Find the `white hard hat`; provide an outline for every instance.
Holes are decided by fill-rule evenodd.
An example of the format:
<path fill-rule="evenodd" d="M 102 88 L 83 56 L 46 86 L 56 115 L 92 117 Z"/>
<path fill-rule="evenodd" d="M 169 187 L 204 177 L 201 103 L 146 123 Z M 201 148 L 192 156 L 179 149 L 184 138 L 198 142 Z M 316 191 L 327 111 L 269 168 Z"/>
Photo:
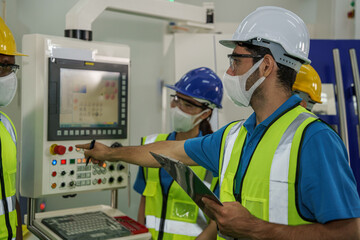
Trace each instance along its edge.
<path fill-rule="evenodd" d="M 231 40 L 221 40 L 220 43 L 226 47 L 235 48 L 237 42 L 249 42 L 250 44 L 269 48 L 277 62 L 299 71 L 302 64 L 308 64 L 311 62 L 308 58 L 310 43 L 310 37 L 306 26 L 302 19 L 292 12 L 283 8 L 268 6 L 258 8 L 244 19 L 240 24 L 233 36 Z"/>

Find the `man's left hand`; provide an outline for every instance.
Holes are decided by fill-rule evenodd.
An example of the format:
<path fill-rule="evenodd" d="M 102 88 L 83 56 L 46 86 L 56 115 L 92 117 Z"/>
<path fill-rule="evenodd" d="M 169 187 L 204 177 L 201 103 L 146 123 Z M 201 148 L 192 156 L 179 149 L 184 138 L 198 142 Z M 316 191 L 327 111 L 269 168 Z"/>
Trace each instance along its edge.
<path fill-rule="evenodd" d="M 252 215 L 251 215 L 249 211 L 238 202 L 224 202 L 222 206 L 217 203 L 209 198 L 203 197 L 202 200 L 205 205 L 205 214 L 216 221 L 219 229 L 222 234 L 236 238 L 243 237 L 248 237 L 253 225 L 261 221 Z"/>

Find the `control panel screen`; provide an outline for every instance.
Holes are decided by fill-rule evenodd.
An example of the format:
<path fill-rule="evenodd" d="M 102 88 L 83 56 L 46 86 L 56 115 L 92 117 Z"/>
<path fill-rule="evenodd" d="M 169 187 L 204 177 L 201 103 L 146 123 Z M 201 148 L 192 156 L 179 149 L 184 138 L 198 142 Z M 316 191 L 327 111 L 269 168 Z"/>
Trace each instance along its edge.
<path fill-rule="evenodd" d="M 60 69 L 60 128 L 109 127 L 116 127 L 118 124 L 118 109 L 119 95 L 118 93 L 120 73 L 116 72 L 111 72 L 88 70 L 66 69 Z"/>
<path fill-rule="evenodd" d="M 54 58 L 49 58 L 49 73 L 48 140 L 73 140 L 94 138 L 101 139 L 121 139 L 127 137 L 127 115 L 128 111 L 127 107 L 128 91 L 128 65 L 108 63 L 91 62 Z"/>

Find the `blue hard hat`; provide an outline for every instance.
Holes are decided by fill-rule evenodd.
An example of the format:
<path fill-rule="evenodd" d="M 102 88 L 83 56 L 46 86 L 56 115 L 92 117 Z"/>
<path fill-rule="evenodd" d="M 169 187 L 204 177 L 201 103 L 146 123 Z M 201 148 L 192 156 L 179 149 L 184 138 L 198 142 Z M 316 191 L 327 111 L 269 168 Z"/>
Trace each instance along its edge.
<path fill-rule="evenodd" d="M 223 95 L 223 86 L 221 80 L 217 75 L 217 74 L 210 69 L 205 67 L 199 67 L 201 68 L 194 69 L 188 72 L 177 82 L 173 85 L 166 85 L 167 87 L 176 91 L 182 94 L 195 98 L 205 100 L 213 104 L 218 108 L 222 108 L 221 103 Z"/>

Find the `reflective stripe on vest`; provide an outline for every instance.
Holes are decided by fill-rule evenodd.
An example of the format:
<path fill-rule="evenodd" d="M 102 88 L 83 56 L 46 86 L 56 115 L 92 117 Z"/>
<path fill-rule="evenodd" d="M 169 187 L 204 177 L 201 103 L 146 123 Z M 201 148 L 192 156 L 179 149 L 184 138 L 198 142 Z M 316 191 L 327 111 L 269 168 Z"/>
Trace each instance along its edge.
<path fill-rule="evenodd" d="M 8 118 L 4 113 L 0 112 L 0 121 L 2 122 L 9 133 L 16 147 L 17 142 L 16 144 L 16 133 L 15 129 L 13 125 Z"/>
<path fill-rule="evenodd" d="M 290 152 L 293 140 L 295 133 L 298 128 L 306 119 L 310 117 L 315 117 L 311 113 L 304 112 L 299 115 L 296 118 L 289 126 L 284 133 L 276 150 L 272 163 L 270 172 L 269 201 L 269 222 L 283 224 L 287 225 L 288 223 L 288 180 L 289 166 Z"/>
<path fill-rule="evenodd" d="M 8 211 L 11 212 L 15 210 L 16 208 L 16 196 L 14 195 L 10 197 L 7 197 L 6 199 L 8 207 Z M 5 205 L 1 203 L 0 206 L 0 216 L 5 214 L 4 206 Z M 0 201 L 2 201 L 1 199 Z"/>
<path fill-rule="evenodd" d="M 221 187 L 221 185 L 225 176 L 225 173 L 227 168 L 230 161 L 232 150 L 234 146 L 235 141 L 242 126 L 245 121 L 241 121 L 237 123 L 230 129 L 230 130 L 229 134 L 227 136 L 225 141 L 225 145 L 224 149 L 225 149 L 222 163 L 221 168 L 220 182 L 219 183 Z"/>
<path fill-rule="evenodd" d="M 164 227 L 164 232 L 173 234 L 182 235 L 193 236 L 195 237 L 199 235 L 203 230 L 201 227 L 196 224 L 192 223 L 185 222 L 181 221 L 171 220 L 166 219 Z M 160 229 L 160 225 L 161 219 L 154 216 L 152 216 L 148 215 L 147 217 L 146 215 L 146 226 L 149 228 L 155 229 L 157 231 L 161 230 Z"/>

